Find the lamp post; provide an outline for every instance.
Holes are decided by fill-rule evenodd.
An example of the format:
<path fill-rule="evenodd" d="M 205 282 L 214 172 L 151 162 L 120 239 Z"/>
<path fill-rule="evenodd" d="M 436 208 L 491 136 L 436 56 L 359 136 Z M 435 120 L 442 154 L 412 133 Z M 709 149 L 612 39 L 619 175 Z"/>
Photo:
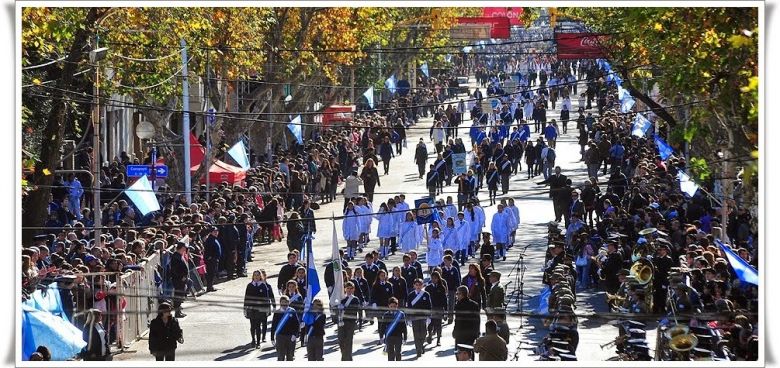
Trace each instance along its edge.
<path fill-rule="evenodd" d="M 93 86 L 93 106 L 92 110 L 93 132 L 93 175 L 93 202 L 94 236 L 96 246 L 100 237 L 102 221 L 102 215 L 100 199 L 101 183 L 101 168 L 102 164 L 100 160 L 100 96 L 99 98 L 100 90 L 99 86 L 100 80 L 100 61 L 105 58 L 108 50 L 106 47 L 98 48 L 99 37 L 95 36 L 95 49 L 89 53 L 90 62 L 95 64 L 95 78 Z"/>

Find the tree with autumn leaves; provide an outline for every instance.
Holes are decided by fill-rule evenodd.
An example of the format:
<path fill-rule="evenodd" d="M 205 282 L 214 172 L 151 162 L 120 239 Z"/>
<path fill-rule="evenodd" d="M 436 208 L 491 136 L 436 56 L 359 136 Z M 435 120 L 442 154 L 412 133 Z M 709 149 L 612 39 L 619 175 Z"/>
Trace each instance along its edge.
<path fill-rule="evenodd" d="M 623 87 L 659 117 L 663 129 L 669 131 L 669 140 L 679 153 L 687 142 L 690 169 L 699 180 L 722 180 L 724 197 L 731 198 L 738 168 L 743 168 L 744 194 L 743 205 L 756 206 L 758 141 L 758 37 L 758 9 L 754 7 L 584 7 L 580 8 L 558 8 L 558 14 L 582 21 L 594 32 L 610 34 L 602 40 L 602 47 L 613 67 L 623 77 Z M 649 96 L 649 91 L 656 89 L 661 99 L 657 101 Z"/>
<path fill-rule="evenodd" d="M 30 174 L 23 212 L 25 226 L 43 225 L 54 170 L 60 166 L 60 148 L 64 139 L 74 139 L 81 148 L 90 144 L 93 81 L 99 72 L 101 104 L 139 109 L 156 128 L 159 153 L 168 162 L 173 188 L 179 187 L 186 170 L 183 165 L 182 133 L 169 129 L 169 121 L 181 118 L 181 90 L 182 72 L 179 42 L 183 39 L 187 42 L 188 74 L 191 81 L 202 80 L 209 105 L 216 109 L 216 123 L 212 131 L 223 131 L 227 142 L 231 143 L 251 130 L 255 151 L 263 151 L 267 142 L 287 138 L 285 126 L 289 114 L 310 109 L 314 100 L 326 105 L 348 99 L 352 68 L 359 77 L 355 84 L 375 85 L 410 63 L 443 59 L 443 55 L 428 54 L 425 48 L 449 43 L 448 30 L 459 16 L 475 14 L 477 8 L 234 8 L 208 7 L 156 8 L 33 8 L 22 9 L 23 95 L 23 128 L 26 132 L 23 147 L 29 154 L 25 162 Z M 224 153 L 224 148 L 212 150 L 192 179 L 196 183 L 214 160 Z M 99 70 L 88 58 L 88 51 L 99 46 L 109 48 L 106 58 L 101 61 Z M 131 104 L 110 99 L 116 95 L 131 96 Z M 202 118 L 203 114 L 191 105 L 191 118 Z M 382 49 L 382 57 L 377 59 L 374 49 Z M 291 102 L 285 102 L 286 92 L 290 94 Z M 375 72 L 383 67 L 383 76 Z"/>

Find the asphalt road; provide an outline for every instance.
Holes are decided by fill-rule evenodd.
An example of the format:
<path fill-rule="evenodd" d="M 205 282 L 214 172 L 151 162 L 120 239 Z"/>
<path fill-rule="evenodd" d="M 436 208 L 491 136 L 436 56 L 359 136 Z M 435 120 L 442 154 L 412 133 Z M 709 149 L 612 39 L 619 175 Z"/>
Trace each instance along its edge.
<path fill-rule="evenodd" d="M 516 314 L 508 316 L 507 321 L 512 331 L 508 346 L 510 360 L 529 361 L 537 359 L 533 349 L 547 333 L 539 317 L 520 317 L 517 312 L 529 312 L 537 306 L 542 285 L 542 269 L 546 247 L 547 222 L 554 220 L 553 207 L 544 187 L 536 185 L 541 176 L 527 180 L 523 173 L 510 178 L 510 193 L 520 210 L 521 223 L 517 235 L 516 245 L 508 252 L 506 262 L 496 262 L 496 269 L 503 274 L 501 283 L 506 285 L 508 312 Z M 276 360 L 276 353 L 270 341 L 258 350 L 250 346 L 249 322 L 243 316 L 242 306 L 244 289 L 249 279 L 244 278 L 217 284 L 217 291 L 184 303 L 184 311 L 189 316 L 179 321 L 184 331 L 185 342 L 176 351 L 177 360 L 196 361 L 261 361 Z M 603 293 L 588 289 L 577 294 L 576 312 L 579 316 L 580 342 L 577 355 L 580 361 L 603 361 L 615 354 L 612 350 L 598 347 L 617 337 L 617 328 L 607 323 L 608 319 L 597 315 L 607 311 Z M 391 161 L 390 175 L 381 177 L 382 186 L 377 188 L 374 207 L 394 194 L 406 193 L 408 203 L 428 194 L 422 179 L 418 179 L 416 166 L 413 162 L 415 146 L 420 137 L 424 138 L 430 152 L 435 152 L 427 134 L 432 121 L 429 116 L 408 132 L 408 149 Z M 580 159 L 575 122 L 569 122 L 569 133 L 560 137 L 557 146 L 557 162 L 577 186 L 585 179 L 585 168 Z M 249 273 L 257 269 L 266 269 L 269 275 L 275 275 L 286 260 L 287 246 L 282 242 L 255 247 L 253 253 L 255 260 L 248 265 Z M 354 339 L 354 361 L 383 361 L 387 359 L 378 343 L 378 335 L 374 324 L 356 333 Z M 330 220 L 319 220 L 313 245 L 320 278 L 324 277 L 324 264 L 330 259 L 332 228 Z M 420 360 L 434 364 L 455 360 L 451 325 L 445 325 L 440 347 L 429 345 Z M 114 360 L 130 360 L 149 361 L 155 359 L 148 353 L 148 340 L 138 340 L 127 351 L 116 356 Z M 324 361 L 340 361 L 335 326 L 327 326 Z M 341 214 L 343 202 L 340 198 L 333 203 L 324 205 L 315 213 L 319 217 L 328 217 L 332 213 Z M 416 360 L 414 345 L 410 339 L 403 347 L 403 360 Z M 400 252 L 386 261 L 388 268 L 401 264 Z M 496 206 L 485 207 L 488 228 Z M 469 141 L 467 125 L 458 131 L 467 145 Z M 655 330 L 649 330 L 647 338 L 652 349 L 655 344 Z M 296 360 L 305 360 L 306 350 L 299 347 L 296 353 Z M 560 116 L 560 110 L 548 110 L 548 120 Z M 322 292 L 317 296 L 327 301 L 327 293 L 322 280 Z M 368 250 L 376 248 L 378 240 L 374 236 Z M 456 188 L 451 186 L 444 189 L 455 197 Z M 336 220 L 336 227 L 341 241 L 341 222 Z M 484 189 L 480 194 L 484 204 L 488 193 Z M 574 98 L 572 111 L 577 111 L 578 103 Z M 419 258 L 424 262 L 424 244 Z M 351 268 L 359 264 L 357 260 L 350 263 Z M 374 220 L 372 234 L 377 230 Z M 276 277 L 270 280 L 275 286 Z M 520 302 L 521 284 L 523 296 Z"/>

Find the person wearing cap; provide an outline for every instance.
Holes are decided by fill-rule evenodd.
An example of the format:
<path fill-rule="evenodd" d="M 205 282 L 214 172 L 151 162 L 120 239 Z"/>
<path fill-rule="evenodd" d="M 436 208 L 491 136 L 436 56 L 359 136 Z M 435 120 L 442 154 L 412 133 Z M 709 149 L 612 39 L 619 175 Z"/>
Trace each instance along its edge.
<path fill-rule="evenodd" d="M 618 240 L 612 237 L 608 242 L 607 259 L 601 264 L 600 275 L 604 280 L 605 284 L 605 290 L 609 293 L 614 294 L 620 286 L 617 273 L 623 268 L 623 258 L 618 249 Z"/>
<path fill-rule="evenodd" d="M 473 361 L 474 349 L 473 345 L 463 344 L 456 344 L 456 361 Z"/>
<path fill-rule="evenodd" d="M 485 336 L 479 337 L 474 344 L 474 352 L 479 354 L 479 361 L 507 361 L 508 355 L 507 342 L 497 334 L 497 327 L 496 322 L 492 320 L 488 320 L 485 324 Z"/>
<path fill-rule="evenodd" d="M 665 239 L 659 239 L 655 242 L 658 244 L 657 255 L 651 259 L 654 267 L 653 284 L 653 301 L 665 301 L 667 298 L 667 290 L 669 286 L 669 274 L 675 263 L 673 259 L 669 255 L 669 246 Z M 666 303 L 654 302 L 653 305 L 653 313 L 661 313 L 665 312 L 665 307 Z"/>
<path fill-rule="evenodd" d="M 149 327 L 149 349 L 151 354 L 154 355 L 157 361 L 175 361 L 175 351 L 177 347 L 177 343 L 184 343 L 183 332 L 177 319 L 171 315 L 172 309 L 170 304 L 164 302 L 159 305 L 157 317 L 150 322 Z"/>
<path fill-rule="evenodd" d="M 505 291 L 503 286 L 499 282 L 502 274 L 498 271 L 493 271 L 489 273 L 490 283 L 490 289 L 488 293 L 487 303 L 486 308 L 486 312 L 490 313 L 497 309 L 502 309 L 506 306 L 504 305 L 505 297 Z"/>

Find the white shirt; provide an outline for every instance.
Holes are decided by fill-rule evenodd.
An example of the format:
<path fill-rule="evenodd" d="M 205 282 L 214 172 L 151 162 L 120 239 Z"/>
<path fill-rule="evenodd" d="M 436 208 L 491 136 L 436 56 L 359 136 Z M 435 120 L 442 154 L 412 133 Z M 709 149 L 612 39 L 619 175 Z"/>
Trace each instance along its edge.
<path fill-rule="evenodd" d="M 571 102 L 570 98 L 565 98 L 563 101 L 563 103 L 561 109 L 564 110 L 571 110 Z"/>

